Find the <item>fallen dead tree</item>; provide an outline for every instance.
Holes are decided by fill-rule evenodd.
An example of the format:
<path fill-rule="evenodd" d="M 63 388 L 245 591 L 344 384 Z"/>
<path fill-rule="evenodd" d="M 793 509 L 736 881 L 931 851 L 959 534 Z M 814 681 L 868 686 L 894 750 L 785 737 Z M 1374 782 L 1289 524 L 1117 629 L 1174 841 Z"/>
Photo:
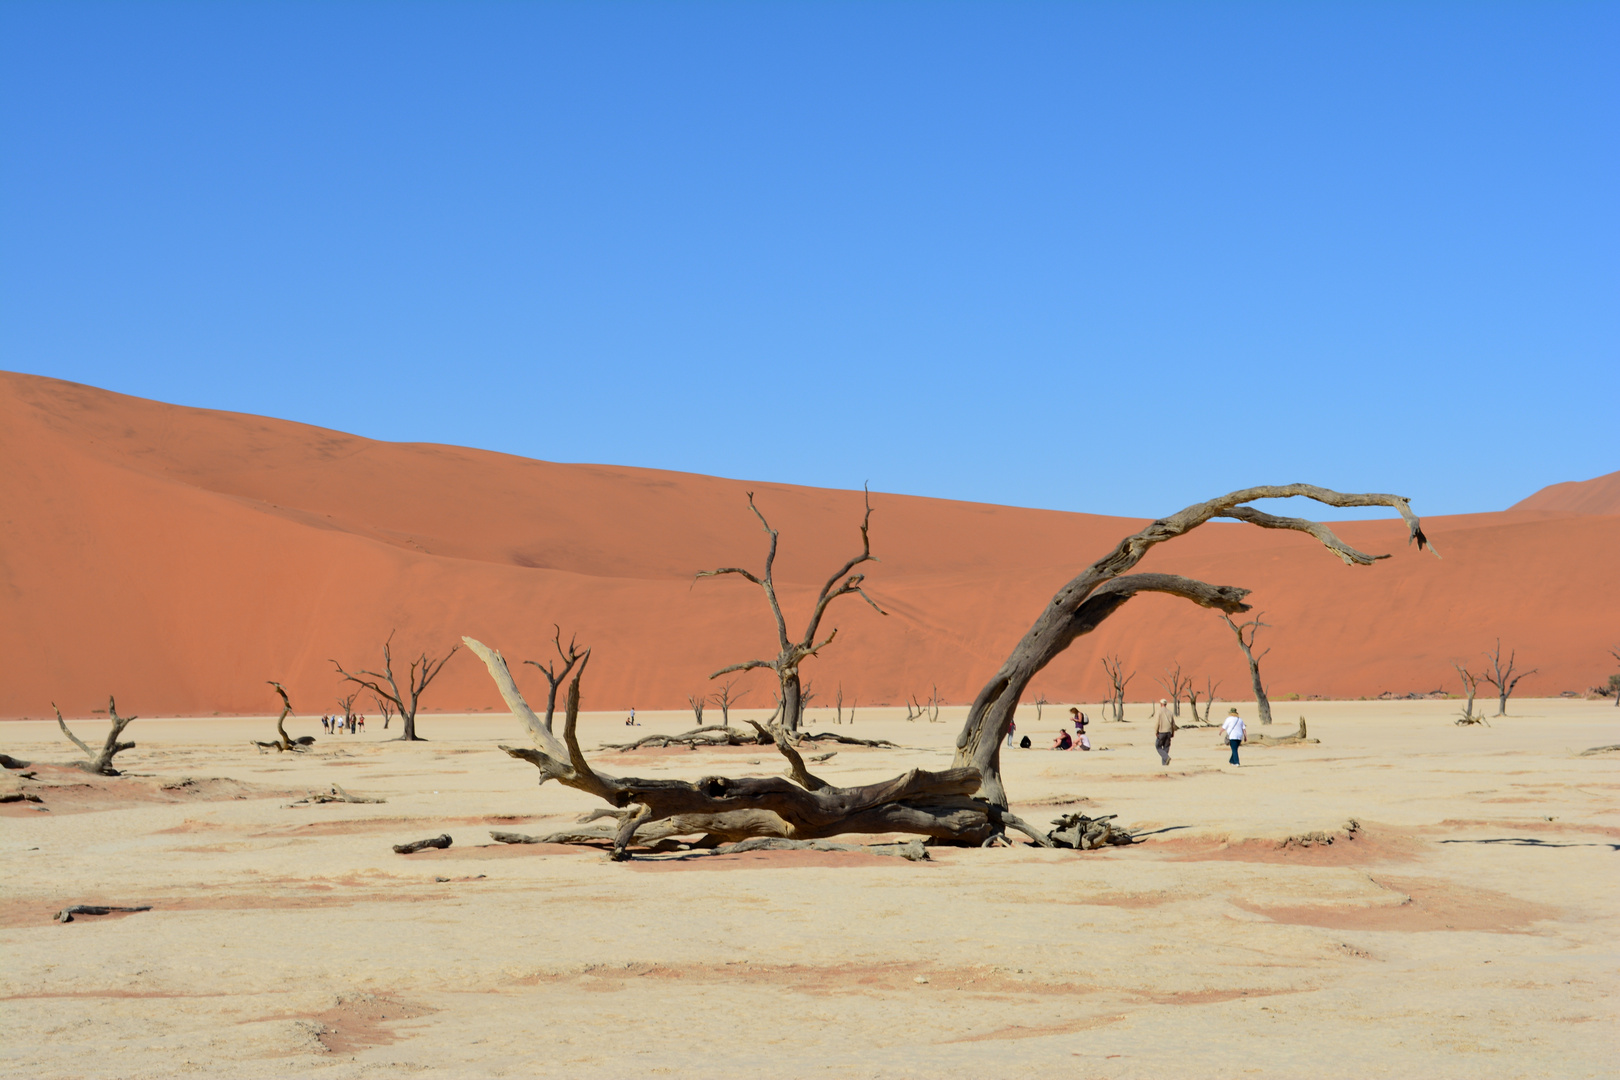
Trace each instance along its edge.
<path fill-rule="evenodd" d="M 1260 734 L 1250 735 L 1248 741 L 1259 746 L 1271 746 L 1309 744 L 1317 744 L 1321 740 L 1314 738 L 1308 737 L 1307 724 L 1304 717 L 1300 717 L 1297 731 L 1288 735 L 1277 737 Z"/>
<path fill-rule="evenodd" d="M 1000 773 L 1000 751 L 1017 705 L 1030 681 L 1054 658 L 1141 592 L 1164 592 L 1231 615 L 1248 611 L 1244 588 L 1214 585 L 1168 573 L 1127 574 L 1157 545 L 1180 536 L 1219 516 L 1261 527 L 1301 531 L 1315 538 L 1348 565 L 1370 565 L 1381 558 L 1352 549 L 1323 524 L 1275 516 L 1246 505 L 1255 500 L 1303 496 L 1333 507 L 1384 506 L 1396 509 L 1407 522 L 1410 541 L 1426 548 L 1427 540 L 1405 497 L 1382 494 L 1344 494 L 1306 484 L 1249 488 L 1189 507 L 1126 538 L 1059 591 L 970 707 L 951 768 L 937 771 L 913 769 L 886 781 L 855 787 L 838 787 L 808 771 L 788 724 L 773 722 L 768 730 L 788 766 L 789 776 L 764 778 L 709 776 L 692 781 L 610 776 L 592 766 L 577 743 L 579 686 L 590 656 L 587 649 L 568 687 L 562 740 L 553 735 L 524 700 L 499 652 L 469 637 L 463 640 L 484 663 L 504 700 L 528 731 L 534 747 L 500 747 L 537 767 L 541 784 L 552 780 L 600 798 L 613 807 L 612 856 L 627 859 L 630 844 L 693 835 L 712 845 L 756 837 L 814 840 L 845 834 L 910 833 L 953 844 L 984 845 L 1017 830 L 1042 846 L 1059 846 L 1055 835 L 1040 832 L 1011 813 Z M 764 577 L 729 567 L 712 573 L 737 573 L 765 589 L 783 649 L 776 661 L 753 661 L 727 670 L 771 667 L 783 687 L 784 720 L 795 715 L 800 702 L 797 665 L 833 640 L 816 641 L 817 627 L 831 599 L 861 591 L 862 576 L 849 571 L 871 558 L 868 532 L 870 505 L 861 526 L 863 549 L 823 586 L 803 640 L 789 640 L 769 576 L 777 538 L 749 499 L 772 541 Z M 609 827 L 590 830 L 598 842 Z M 1055 832 L 1072 834 L 1079 821 Z M 1078 838 L 1093 832 L 1090 818 Z"/>
<path fill-rule="evenodd" d="M 305 797 L 288 804 L 289 808 L 293 806 L 336 803 L 357 804 L 386 804 L 386 798 L 353 795 L 335 783 L 330 786 L 330 790 L 325 792 L 310 792 Z"/>

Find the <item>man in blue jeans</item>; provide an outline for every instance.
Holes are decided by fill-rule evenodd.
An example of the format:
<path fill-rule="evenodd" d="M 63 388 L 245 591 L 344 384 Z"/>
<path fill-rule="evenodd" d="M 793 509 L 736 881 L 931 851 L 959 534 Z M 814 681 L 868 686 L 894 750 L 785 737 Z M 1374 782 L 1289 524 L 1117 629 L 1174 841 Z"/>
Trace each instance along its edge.
<path fill-rule="evenodd" d="M 1239 745 L 1246 741 L 1246 727 L 1236 708 L 1232 707 L 1222 726 L 1223 734 L 1231 749 L 1229 764 L 1240 765 L 1239 756 Z"/>

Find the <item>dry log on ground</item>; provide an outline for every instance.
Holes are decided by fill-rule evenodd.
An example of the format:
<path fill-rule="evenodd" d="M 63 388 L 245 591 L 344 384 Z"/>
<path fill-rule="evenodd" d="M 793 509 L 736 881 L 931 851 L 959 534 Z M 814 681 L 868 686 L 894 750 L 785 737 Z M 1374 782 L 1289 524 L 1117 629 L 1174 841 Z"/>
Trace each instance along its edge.
<path fill-rule="evenodd" d="M 0 753 L 0 767 L 10 770 L 19 770 L 29 768 L 32 763 L 27 761 L 23 761 L 2 753 Z"/>
<path fill-rule="evenodd" d="M 1256 734 L 1249 737 L 1249 743 L 1261 746 L 1271 746 L 1313 744 L 1320 743 L 1319 739 L 1308 737 L 1307 723 L 1304 717 L 1300 717 L 1297 731 L 1285 736 L 1275 737 L 1262 734 Z"/>
<path fill-rule="evenodd" d="M 386 804 L 386 798 L 353 795 L 336 784 L 332 784 L 329 792 L 311 792 L 303 798 L 295 801 L 287 806 L 335 803 L 370 804 Z"/>
<path fill-rule="evenodd" d="M 32 792 L 17 791 L 13 792 L 0 793 L 0 803 L 30 802 L 35 803 L 43 803 L 42 797 Z"/>
<path fill-rule="evenodd" d="M 831 599 L 861 590 L 862 575 L 849 573 L 857 564 L 872 560 L 867 529 L 871 508 L 862 524 L 863 551 L 823 586 L 803 640 L 789 640 L 771 579 L 777 535 L 754 508 L 771 541 L 763 578 L 733 567 L 710 573 L 739 575 L 765 589 L 783 649 L 775 661 L 750 661 L 716 673 L 764 667 L 774 670 L 782 686 L 781 721 L 755 727 L 769 736 L 788 763 L 788 778 L 703 777 L 694 782 L 610 776 L 591 766 L 576 738 L 580 682 L 591 653 L 586 649 L 568 687 L 563 739 L 558 740 L 524 700 L 499 652 L 469 637 L 462 640 L 482 659 L 507 705 L 527 729 L 534 748 L 501 746 L 502 750 L 537 767 L 540 784 L 552 780 L 600 798 L 623 813 L 611 838 L 614 859 L 628 858 L 628 846 L 654 836 L 699 835 L 706 842 L 734 842 L 754 837 L 815 840 L 843 834 L 907 832 L 950 844 L 979 845 L 1002 841 L 1011 828 L 1046 846 L 1058 846 L 1057 832 L 1074 837 L 1077 848 L 1120 832 L 1104 822 L 1074 820 L 1045 835 L 1010 813 L 1000 773 L 1000 750 L 1017 704 L 1032 678 L 1059 654 L 1141 592 L 1163 592 L 1230 614 L 1247 612 L 1246 589 L 1213 585 L 1172 574 L 1127 574 L 1157 545 L 1182 535 L 1217 517 L 1229 517 L 1262 527 L 1307 532 L 1349 565 L 1370 565 L 1381 558 L 1351 548 L 1320 523 L 1271 515 L 1244 505 L 1255 500 L 1304 496 L 1334 507 L 1389 506 L 1405 517 L 1410 541 L 1422 549 L 1429 544 L 1405 497 L 1379 494 L 1344 494 L 1304 484 L 1250 488 L 1189 507 L 1128 537 L 1059 591 L 972 705 L 951 768 L 939 771 L 915 769 L 886 781 L 849 788 L 835 786 L 810 772 L 797 748 L 796 718 L 802 705 L 797 665 L 832 640 L 815 641 L 819 621 Z"/>
<path fill-rule="evenodd" d="M 1578 756 L 1594 756 L 1607 753 L 1620 751 L 1620 744 L 1609 745 L 1594 747 L 1581 752 Z"/>
<path fill-rule="evenodd" d="M 101 749 L 95 752 L 69 730 L 58 707 L 52 702 L 61 729 L 65 736 L 84 752 L 87 760 L 80 762 L 71 762 L 70 766 L 93 774 L 109 776 L 120 776 L 120 772 L 112 766 L 113 759 L 119 753 L 135 747 L 135 742 L 119 742 L 118 738 L 126 726 L 135 720 L 137 716 L 123 717 L 118 716 L 114 699 L 110 695 L 108 711 L 112 726 Z"/>
<path fill-rule="evenodd" d="M 73 922 L 76 915 L 90 915 L 101 916 L 114 913 L 122 913 L 143 912 L 152 910 L 151 905 L 133 906 L 73 905 L 60 911 L 54 917 L 55 921 L 66 923 Z"/>
<path fill-rule="evenodd" d="M 1091 818 L 1083 814 L 1070 814 L 1053 820 L 1054 829 L 1050 834 L 1055 846 L 1083 850 L 1091 850 L 1105 846 L 1126 846 L 1135 842 L 1133 836 L 1128 831 L 1109 824 L 1117 815 L 1107 815 L 1097 818 Z"/>
<path fill-rule="evenodd" d="M 400 854 L 411 854 L 427 849 L 445 849 L 451 846 L 453 842 L 452 838 L 447 834 L 442 834 L 437 837 L 425 839 L 403 844 L 393 845 L 393 852 Z"/>

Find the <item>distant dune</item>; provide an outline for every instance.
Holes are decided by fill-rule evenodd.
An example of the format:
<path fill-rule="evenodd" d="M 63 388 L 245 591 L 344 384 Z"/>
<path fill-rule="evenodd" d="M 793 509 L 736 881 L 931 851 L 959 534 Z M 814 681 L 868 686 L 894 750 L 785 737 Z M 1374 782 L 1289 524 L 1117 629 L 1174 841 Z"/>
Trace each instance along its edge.
<path fill-rule="evenodd" d="M 124 710 L 151 715 L 263 713 L 274 703 L 265 679 L 284 681 L 301 713 L 330 710 L 339 687 L 327 658 L 369 665 L 392 629 L 398 653 L 445 650 L 466 632 L 502 649 L 531 693 L 544 681 L 516 660 L 547 658 L 553 623 L 595 648 L 585 686 L 586 708 L 678 708 L 723 664 L 774 654 L 772 627 L 760 591 L 738 578 L 693 582 L 694 571 L 722 565 L 761 566 L 765 541 L 744 500 L 748 489 L 782 535 L 777 577 L 795 626 L 822 579 L 857 549 L 861 494 L 633 468 L 556 464 L 449 446 L 383 443 L 275 419 L 166 405 L 46 378 L 0 373 L 0 716 L 86 714 L 115 692 Z M 1272 693 L 1350 697 L 1454 687 L 1450 659 L 1477 659 L 1498 635 L 1538 672 L 1519 688 L 1527 696 L 1585 689 L 1613 669 L 1605 647 L 1620 643 L 1620 472 L 1580 484 L 1557 484 L 1505 512 L 1426 519 L 1443 561 L 1409 548 L 1399 520 L 1343 524 L 1348 542 L 1395 556 L 1370 568 L 1344 566 L 1304 536 L 1218 523 L 1154 552 L 1142 566 L 1250 588 L 1268 623 L 1264 668 Z M 871 591 L 887 618 L 855 599 L 834 609 L 838 640 L 805 668 L 820 705 L 898 703 L 911 694 L 968 702 L 1059 586 L 1142 521 L 873 493 Z M 1117 651 L 1136 672 L 1132 699 L 1158 694 L 1153 678 L 1171 661 L 1220 681 L 1221 698 L 1248 697 L 1247 675 L 1230 633 L 1215 614 L 1163 596 L 1140 597 L 1054 664 L 1031 689 L 1055 701 L 1097 701 L 1105 692 L 1098 656 Z M 461 711 L 500 707 L 481 665 L 460 654 L 428 694 L 430 709 Z M 765 680 L 754 674 L 747 704 L 769 704 Z"/>

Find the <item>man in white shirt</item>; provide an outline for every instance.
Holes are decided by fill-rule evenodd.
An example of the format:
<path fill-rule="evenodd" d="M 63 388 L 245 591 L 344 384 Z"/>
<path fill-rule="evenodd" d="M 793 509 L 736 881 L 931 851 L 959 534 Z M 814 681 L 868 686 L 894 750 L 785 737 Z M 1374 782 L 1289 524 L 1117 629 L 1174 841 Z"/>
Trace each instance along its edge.
<path fill-rule="evenodd" d="M 1229 714 L 1222 725 L 1223 734 L 1231 749 L 1229 764 L 1240 765 L 1239 756 L 1239 746 L 1246 741 L 1246 730 L 1245 723 L 1234 706 L 1229 710 Z"/>

